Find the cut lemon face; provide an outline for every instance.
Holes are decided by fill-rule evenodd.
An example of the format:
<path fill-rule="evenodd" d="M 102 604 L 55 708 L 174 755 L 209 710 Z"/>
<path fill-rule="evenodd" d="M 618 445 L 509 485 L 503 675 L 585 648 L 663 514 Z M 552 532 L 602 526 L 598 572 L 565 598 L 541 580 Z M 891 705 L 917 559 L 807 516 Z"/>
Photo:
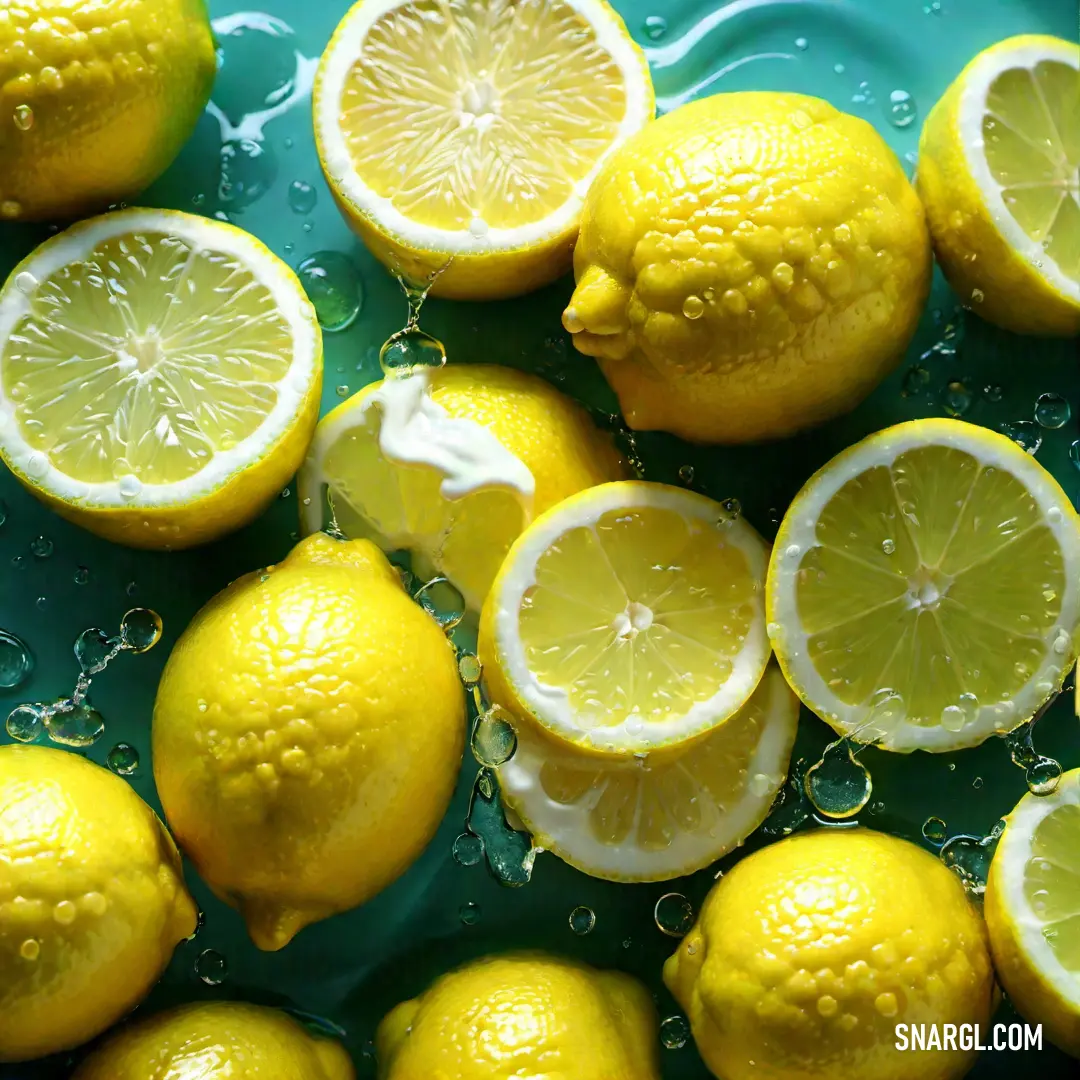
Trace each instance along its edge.
<path fill-rule="evenodd" d="M 321 420 L 299 480 L 304 529 L 310 533 L 323 528 L 328 496 L 337 528 L 350 538 L 371 538 L 386 551 L 407 550 L 413 555 L 413 570 L 423 578 L 445 574 L 461 592 L 469 608 L 478 613 L 509 547 L 535 515 L 581 489 L 624 477 L 626 469 L 609 436 L 600 432 L 581 407 L 536 376 L 501 367 L 463 364 L 370 385 Z"/>
<path fill-rule="evenodd" d="M 930 114 L 922 135 L 917 181 L 943 270 L 966 304 L 991 321 L 1020 333 L 1071 335 L 1080 332 L 1080 45 L 1046 35 L 1026 35 L 1007 39 L 984 51 L 964 70 Z"/>
<path fill-rule="evenodd" d="M 955 420 L 920 420 L 883 430 L 844 452 L 819 471 L 796 496 L 781 526 L 771 558 L 768 586 L 768 628 L 776 654 L 790 682 L 805 703 L 842 734 L 894 750 L 951 750 L 976 744 L 1027 720 L 1061 683 L 1075 656 L 1074 639 L 1080 619 L 1080 520 L 1053 477 L 1006 436 Z"/>
<path fill-rule="evenodd" d="M 528 722 L 519 723 L 517 751 L 498 773 L 505 800 L 533 836 L 535 843 L 587 874 L 616 881 L 661 881 L 695 872 L 735 849 L 765 818 L 786 777 L 798 721 L 799 703 L 776 666 L 768 670 L 749 701 L 733 716 L 701 740 L 654 758 L 611 760 L 551 740 Z"/>
<path fill-rule="evenodd" d="M 997 974 L 1014 1005 L 1029 1022 L 1045 1025 L 1053 1042 L 1074 1056 L 1080 1056 L 1080 769 L 1064 773 L 1054 794 L 1047 796 L 1026 795 L 1008 817 L 1006 830 L 998 844 L 988 878 L 984 907 Z"/>
<path fill-rule="evenodd" d="M 344 213 L 376 255 L 395 271 L 420 281 L 445 268 L 434 289 L 440 295 L 477 299 L 518 294 L 567 272 L 585 193 L 607 155 L 654 116 L 654 98 L 647 63 L 617 14 L 604 0 L 493 0 L 480 4 L 459 0 L 360 0 L 342 20 L 321 61 L 314 92 L 317 145 L 324 171 Z"/>
<path fill-rule="evenodd" d="M 747 522 L 704 496 L 656 483 L 624 482 L 595 487 L 561 503 L 530 526 L 514 544 L 488 596 L 481 621 L 479 647 L 492 698 L 516 715 L 529 717 L 550 734 L 586 750 L 626 755 L 671 746 L 711 731 L 742 707 L 760 680 L 769 656 L 763 603 L 767 545 Z"/>
<path fill-rule="evenodd" d="M 253 518 L 294 474 L 315 427 L 321 387 L 321 338 L 314 311 L 291 270 L 253 237 L 229 225 L 173 211 L 131 210 L 88 220 L 47 241 L 17 267 L 0 293 L 0 454 L 19 480 L 60 514 L 116 542 L 145 547 L 181 547 L 215 538 Z"/>

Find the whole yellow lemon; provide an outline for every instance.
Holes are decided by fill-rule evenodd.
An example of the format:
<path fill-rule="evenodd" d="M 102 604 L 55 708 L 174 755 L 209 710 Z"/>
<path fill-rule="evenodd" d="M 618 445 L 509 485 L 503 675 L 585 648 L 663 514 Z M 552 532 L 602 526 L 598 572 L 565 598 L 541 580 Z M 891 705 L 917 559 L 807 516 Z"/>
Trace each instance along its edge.
<path fill-rule="evenodd" d="M 785 436 L 843 413 L 863 399 L 896 364 L 912 337 L 929 290 L 932 255 L 922 207 L 894 154 L 870 125 L 815 98 L 789 93 L 746 92 L 716 95 L 681 107 L 634 135 L 611 157 L 588 193 L 575 258 L 577 288 L 562 319 L 580 352 L 597 357 L 632 428 L 665 430 L 692 441 L 731 444 Z"/>
<path fill-rule="evenodd" d="M 119 1030 L 87 1057 L 76 1071 L 72 1080 L 299 1080 L 354 1080 L 355 1071 L 344 1048 L 333 1040 L 311 1036 L 299 1023 L 278 1010 L 236 1002 L 214 1002 L 182 1006 L 147 1018 Z"/>
<path fill-rule="evenodd" d="M 406 595 L 396 572 L 369 541 L 338 542 L 318 533 L 300 542 L 280 565 L 241 578 L 207 604 L 183 633 L 168 661 L 158 691 L 153 720 L 154 775 L 166 815 L 178 841 L 217 896 L 240 909 L 257 947 L 279 950 L 304 926 L 363 903 L 399 876 L 422 852 L 444 815 L 456 782 L 464 741 L 464 699 L 452 647 L 435 621 Z"/>
<path fill-rule="evenodd" d="M 0 745 L 0 1062 L 28 1060 L 76 1046 L 99 1034 L 135 1007 L 159 978 L 177 944 L 196 929 L 197 908 L 185 888 L 177 849 L 157 817 L 124 780 L 79 756 L 59 750 L 30 746 Z"/>
<path fill-rule="evenodd" d="M 7 0 L 0 8 L 0 220 L 73 217 L 138 194 L 166 169 L 190 135 L 208 99 L 216 70 L 214 43 L 204 0 Z"/>
<path fill-rule="evenodd" d="M 541 1077 L 559 1080 L 659 1080 L 657 1025 L 652 1001 L 644 986 L 623 973 L 600 972 L 577 962 L 536 953 L 520 953 L 478 960 L 440 978 L 418 998 L 400 1004 L 383 1019 L 375 1036 L 382 1080 L 504 1080 L 508 1077 Z"/>
<path fill-rule="evenodd" d="M 957 877 L 934 856 L 906 841 L 864 829 L 823 829 L 785 839 L 744 859 L 711 890 L 696 925 L 664 967 L 665 981 L 687 1013 L 699 1051 L 710 1069 L 725 1080 L 931 1080 L 954 1080 L 969 1071 L 976 1053 L 956 1048 L 913 1053 L 897 1052 L 897 1024 L 989 1024 L 994 984 L 984 925 Z"/>

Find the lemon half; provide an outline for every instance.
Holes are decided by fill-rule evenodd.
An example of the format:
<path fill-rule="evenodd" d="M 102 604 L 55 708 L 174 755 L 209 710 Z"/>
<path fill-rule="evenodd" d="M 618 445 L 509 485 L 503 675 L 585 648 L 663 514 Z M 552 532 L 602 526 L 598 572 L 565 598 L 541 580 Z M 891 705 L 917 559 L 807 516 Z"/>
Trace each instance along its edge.
<path fill-rule="evenodd" d="M 958 420 L 911 421 L 876 433 L 833 459 L 803 487 L 786 514 L 773 549 L 768 582 L 768 630 L 786 676 L 807 705 L 843 734 L 893 750 L 946 751 L 977 744 L 991 734 L 1010 730 L 1029 718 L 1061 683 L 1073 660 L 1080 612 L 1080 519 L 1053 477 L 1006 436 Z"/>
<path fill-rule="evenodd" d="M 984 908 L 997 972 L 1012 1001 L 1028 1021 L 1046 1025 L 1051 1039 L 1072 1055 L 1080 1057 L 1080 877 L 1080 769 L 1063 774 L 1052 796 L 1025 795 L 1007 818 L 1007 826 L 995 852 L 987 883 Z"/>
<path fill-rule="evenodd" d="M 17 267 L 0 292 L 0 456 L 24 485 L 62 516 L 113 541 L 134 546 L 179 548 L 210 540 L 249 521 L 275 497 L 300 464 L 317 421 L 322 375 L 322 344 L 315 313 L 293 272 L 256 239 L 233 226 L 174 211 L 132 210 L 90 219 L 47 241 Z"/>
<path fill-rule="evenodd" d="M 626 755 L 674 745 L 712 730 L 743 706 L 762 677 L 770 653 L 764 622 L 764 578 L 768 547 L 748 523 L 702 495 L 659 484 L 629 481 L 598 486 L 564 501 L 539 519 L 516 540 L 491 590 L 481 618 L 479 649 L 493 699 L 517 715 L 529 717 L 548 733 L 585 750 Z"/>
<path fill-rule="evenodd" d="M 786 777 L 798 719 L 799 703 L 774 665 L 744 707 L 705 738 L 653 758 L 608 761 L 549 739 L 525 722 L 517 727 L 517 751 L 499 771 L 500 787 L 508 805 L 518 815 L 538 845 L 591 876 L 620 881 L 659 881 L 694 873 L 731 851 L 762 823 Z"/>
<path fill-rule="evenodd" d="M 925 204 L 938 259 L 961 299 L 988 320 L 1017 333 L 1070 335 L 1080 332 L 1080 45 L 1047 35 L 1024 35 L 1008 39 L 982 52 L 969 64 L 929 114 L 921 139 L 916 186 Z"/>
<path fill-rule="evenodd" d="M 314 90 L 316 139 L 323 170 L 346 217 L 378 258 L 394 270 L 420 282 L 442 270 L 435 293 L 469 300 L 514 295 L 547 283 L 569 269 L 583 201 L 593 177 L 612 150 L 654 116 L 654 96 L 646 60 L 616 12 L 603 0 L 493 0 L 480 4 L 457 0 L 360 0 L 342 20 L 322 59 Z"/>

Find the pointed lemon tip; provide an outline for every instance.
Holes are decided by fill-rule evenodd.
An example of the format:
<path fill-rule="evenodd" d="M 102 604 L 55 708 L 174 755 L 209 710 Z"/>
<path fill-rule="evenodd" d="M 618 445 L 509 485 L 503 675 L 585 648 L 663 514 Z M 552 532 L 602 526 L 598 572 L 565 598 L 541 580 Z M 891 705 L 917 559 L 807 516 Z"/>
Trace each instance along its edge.
<path fill-rule="evenodd" d="M 361 571 L 400 587 L 401 579 L 379 548 L 367 539 L 345 540 L 336 539 L 323 532 L 317 532 L 301 540 L 292 550 L 284 562 L 290 565 L 324 565 L 344 567 Z"/>
<path fill-rule="evenodd" d="M 241 905 L 241 912 L 245 920 L 250 938 L 259 950 L 270 952 L 279 951 L 289 944 L 299 931 L 315 920 L 306 913 L 291 909 L 275 907 L 261 902 L 246 902 Z"/>
<path fill-rule="evenodd" d="M 567 331 L 572 334 L 577 334 L 581 332 L 585 329 L 585 325 L 578 314 L 575 307 L 571 306 L 564 311 L 562 318 L 562 324 Z"/>

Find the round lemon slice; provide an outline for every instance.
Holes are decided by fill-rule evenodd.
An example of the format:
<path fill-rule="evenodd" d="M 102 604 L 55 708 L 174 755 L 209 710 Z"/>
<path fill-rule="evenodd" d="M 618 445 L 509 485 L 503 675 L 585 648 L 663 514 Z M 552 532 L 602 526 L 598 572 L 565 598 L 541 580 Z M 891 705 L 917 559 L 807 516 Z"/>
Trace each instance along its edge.
<path fill-rule="evenodd" d="M 361 0 L 345 15 L 322 58 L 313 92 L 317 148 L 326 177 L 344 214 L 375 255 L 395 271 L 421 283 L 438 272 L 435 294 L 470 300 L 521 294 L 569 271 L 584 196 L 607 155 L 654 116 L 654 96 L 646 59 L 616 12 L 603 0 L 497 0 L 432 4 L 427 0 Z"/>
<path fill-rule="evenodd" d="M 1047 35 L 1023 35 L 1002 41 L 981 53 L 967 66 L 930 113 L 922 134 L 916 184 L 926 210 L 938 258 L 948 279 L 965 303 L 991 322 L 1018 333 L 1072 335 L 1080 331 L 1080 45 Z"/>
<path fill-rule="evenodd" d="M 606 759 L 554 741 L 527 722 L 519 723 L 517 751 L 498 771 L 504 799 L 532 835 L 536 844 L 589 875 L 616 881 L 660 881 L 693 873 L 729 853 L 763 822 L 785 780 L 798 722 L 799 703 L 776 666 L 768 670 L 749 701 L 733 716 L 701 740 L 650 758 Z"/>
<path fill-rule="evenodd" d="M 1075 656 L 1074 638 L 1080 619 L 1080 518 L 1052 476 L 1007 437 L 962 421 L 917 420 L 878 432 L 828 462 L 799 492 L 784 518 L 772 553 L 768 583 L 768 631 L 785 675 L 805 703 L 843 735 L 898 751 L 945 751 L 974 745 L 1028 719 L 1061 683 Z"/>
<path fill-rule="evenodd" d="M 478 613 L 510 545 L 535 515 L 582 489 L 626 476 L 626 467 L 609 436 L 598 430 L 584 409 L 540 378 L 504 367 L 460 364 L 370 384 L 320 421 L 298 482 L 303 526 L 308 533 L 323 529 L 328 498 L 337 529 L 350 538 L 370 538 L 386 551 L 409 550 L 415 572 L 424 578 L 445 574 L 460 591 L 470 609 Z"/>
<path fill-rule="evenodd" d="M 997 974 L 1014 1005 L 1029 1022 L 1045 1025 L 1052 1041 L 1075 1057 L 1080 1057 L 1080 825 L 1080 769 L 1064 773 L 1054 794 L 1046 796 L 1025 795 L 1008 817 L 1006 830 L 999 841 L 988 877 L 984 907 Z"/>
<path fill-rule="evenodd" d="M 250 521 L 276 496 L 298 468 L 317 421 L 322 375 L 322 343 L 315 313 L 294 273 L 259 241 L 233 226 L 176 211 L 128 210 L 88 220 L 48 240 L 18 266 L 0 292 L 0 455 L 19 480 L 59 514 L 113 541 L 139 547 L 178 548 L 207 541 Z"/>
<path fill-rule="evenodd" d="M 479 648 L 492 698 L 516 715 L 529 717 L 551 734 L 585 750 L 626 755 L 678 744 L 711 731 L 743 706 L 762 677 L 770 652 L 764 621 L 764 584 L 768 546 L 747 522 L 704 496 L 656 483 L 629 481 L 602 485 L 565 500 L 533 523 L 514 543 L 489 594 L 481 618 Z"/>

